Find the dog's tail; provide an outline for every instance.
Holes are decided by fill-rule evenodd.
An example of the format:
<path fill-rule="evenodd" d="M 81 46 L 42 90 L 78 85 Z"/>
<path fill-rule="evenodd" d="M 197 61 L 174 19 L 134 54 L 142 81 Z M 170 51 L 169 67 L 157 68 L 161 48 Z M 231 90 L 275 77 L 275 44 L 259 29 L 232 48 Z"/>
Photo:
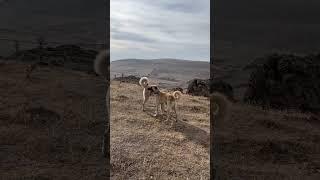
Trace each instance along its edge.
<path fill-rule="evenodd" d="M 214 119 L 214 120 L 218 120 L 218 121 L 226 119 L 226 118 L 228 114 L 230 103 L 228 99 L 223 95 L 219 93 L 215 92 L 210 95 L 210 100 L 212 105 L 218 105 L 214 108 L 215 107 L 211 106 L 211 110 L 212 116 Z"/>
<path fill-rule="evenodd" d="M 110 56 L 109 55 L 109 51 L 105 50 L 103 50 L 97 55 L 95 60 L 94 61 L 94 70 L 97 74 L 102 76 L 108 79 L 110 75 L 109 72 L 109 64 L 110 66 L 109 60 Z"/>
<path fill-rule="evenodd" d="M 180 99 L 180 98 L 182 95 L 183 94 L 179 91 L 175 91 L 174 90 L 173 95 L 176 100 Z"/>
<path fill-rule="evenodd" d="M 149 81 L 147 77 L 141 77 L 139 81 L 139 83 L 143 88 L 144 86 L 144 88 L 148 86 Z"/>

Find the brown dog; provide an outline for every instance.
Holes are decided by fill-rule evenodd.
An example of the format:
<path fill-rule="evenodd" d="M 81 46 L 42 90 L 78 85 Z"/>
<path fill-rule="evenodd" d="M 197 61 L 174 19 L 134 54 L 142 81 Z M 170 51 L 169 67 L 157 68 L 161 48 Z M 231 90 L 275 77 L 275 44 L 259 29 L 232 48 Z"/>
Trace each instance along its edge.
<path fill-rule="evenodd" d="M 159 111 L 159 106 L 161 110 L 161 112 L 164 112 L 164 107 L 166 104 L 167 108 L 167 117 L 166 121 L 168 121 L 170 117 L 170 113 L 171 109 L 173 110 L 176 115 L 176 120 L 175 120 L 176 122 L 178 118 L 177 109 L 177 101 L 182 95 L 183 94 L 179 91 L 174 91 L 173 93 L 161 92 L 160 90 L 158 97 L 157 95 L 156 105 L 157 107 L 156 112 L 154 116 L 157 116 Z"/>

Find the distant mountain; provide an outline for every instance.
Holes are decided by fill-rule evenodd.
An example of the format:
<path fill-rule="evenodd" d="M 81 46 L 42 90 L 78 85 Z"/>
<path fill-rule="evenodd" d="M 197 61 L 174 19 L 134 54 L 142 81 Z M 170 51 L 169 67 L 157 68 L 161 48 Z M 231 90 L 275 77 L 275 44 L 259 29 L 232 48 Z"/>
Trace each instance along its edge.
<path fill-rule="evenodd" d="M 153 81 L 161 86 L 170 87 L 178 86 L 182 87 L 186 87 L 186 83 L 190 80 L 196 78 L 205 79 L 209 79 L 210 73 L 209 62 L 197 61 L 184 60 L 172 59 L 153 59 L 149 60 L 143 59 L 124 59 L 122 60 L 112 61 L 110 71 L 112 79 L 115 75 L 118 76 L 124 75 L 125 76 L 129 75 L 144 76 L 148 76 Z"/>

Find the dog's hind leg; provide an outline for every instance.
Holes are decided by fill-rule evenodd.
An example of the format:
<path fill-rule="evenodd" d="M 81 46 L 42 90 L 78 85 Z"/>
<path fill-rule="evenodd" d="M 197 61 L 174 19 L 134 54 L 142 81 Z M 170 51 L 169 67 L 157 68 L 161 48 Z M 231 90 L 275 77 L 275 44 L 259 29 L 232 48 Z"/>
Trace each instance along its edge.
<path fill-rule="evenodd" d="M 168 121 L 169 120 L 170 112 L 171 107 L 169 106 L 171 105 L 169 100 L 168 102 L 167 100 L 167 117 L 166 121 Z"/>
<path fill-rule="evenodd" d="M 167 111 L 166 108 L 165 104 L 162 104 L 162 111 L 163 113 Z"/>
<path fill-rule="evenodd" d="M 154 116 L 157 116 L 159 111 L 159 105 L 161 109 L 161 104 L 158 102 L 160 101 L 158 96 L 156 99 L 156 110 Z"/>
<path fill-rule="evenodd" d="M 161 113 L 163 114 L 164 112 L 164 104 L 160 104 Z"/>

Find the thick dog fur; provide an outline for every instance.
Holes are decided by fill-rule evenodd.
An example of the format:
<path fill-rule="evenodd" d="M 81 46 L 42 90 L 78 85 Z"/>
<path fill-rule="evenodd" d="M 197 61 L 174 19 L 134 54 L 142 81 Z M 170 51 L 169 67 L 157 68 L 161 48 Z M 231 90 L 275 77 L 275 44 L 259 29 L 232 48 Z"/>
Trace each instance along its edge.
<path fill-rule="evenodd" d="M 146 88 L 148 85 L 149 81 L 147 77 L 141 77 L 139 81 L 139 83 L 142 87 Z"/>
<path fill-rule="evenodd" d="M 143 99 L 142 110 L 145 111 L 145 104 L 148 100 L 150 96 L 154 95 L 158 95 L 160 91 L 159 92 L 159 88 L 155 85 L 151 85 L 150 87 L 149 82 L 149 81 L 147 77 L 141 77 L 139 81 L 140 86 L 144 87 L 143 88 Z"/>
<path fill-rule="evenodd" d="M 170 117 L 170 113 L 171 109 L 173 110 L 176 115 L 176 120 L 175 120 L 176 122 L 178 118 L 177 109 L 177 104 L 178 98 L 179 100 L 182 95 L 183 94 L 179 91 L 174 91 L 173 93 L 161 92 L 160 90 L 158 97 L 157 95 L 157 99 L 156 106 L 157 106 L 155 116 L 157 116 L 159 112 L 159 108 L 160 108 L 162 113 L 164 112 L 164 107 L 166 104 L 167 108 L 167 118 L 166 120 L 168 121 Z"/>

